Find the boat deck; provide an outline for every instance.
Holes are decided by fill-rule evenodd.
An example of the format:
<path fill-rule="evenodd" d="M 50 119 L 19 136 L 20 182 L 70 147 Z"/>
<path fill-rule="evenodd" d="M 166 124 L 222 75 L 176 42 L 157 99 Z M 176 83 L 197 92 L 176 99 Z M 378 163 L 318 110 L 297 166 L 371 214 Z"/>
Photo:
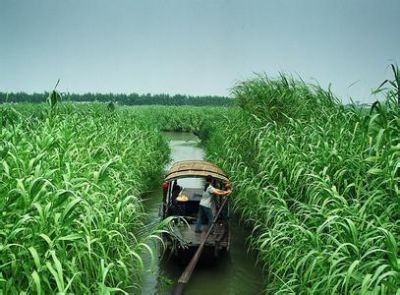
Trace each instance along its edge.
<path fill-rule="evenodd" d="M 217 245 L 220 247 L 228 247 L 229 241 L 229 234 L 227 230 L 226 225 L 222 224 L 216 224 L 212 233 L 208 237 L 205 246 L 213 246 Z M 201 241 L 206 236 L 206 230 L 201 233 L 195 233 L 195 224 L 190 224 L 190 229 L 187 227 L 181 228 L 180 231 L 182 235 L 183 240 L 184 240 L 188 243 L 187 246 L 191 247 L 200 245 Z"/>

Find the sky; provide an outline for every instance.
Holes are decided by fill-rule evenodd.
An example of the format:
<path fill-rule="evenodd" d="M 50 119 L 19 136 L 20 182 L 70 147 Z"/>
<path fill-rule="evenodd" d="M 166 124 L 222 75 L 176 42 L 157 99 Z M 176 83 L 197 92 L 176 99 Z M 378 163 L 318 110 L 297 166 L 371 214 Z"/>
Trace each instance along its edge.
<path fill-rule="evenodd" d="M 199 95 L 230 95 L 231 88 L 238 82 L 264 73 L 273 78 L 283 72 L 311 83 L 317 83 L 326 88 L 330 85 L 333 92 L 346 103 L 350 99 L 362 102 L 370 102 L 376 99 L 370 92 L 384 80 L 392 77 L 388 64 L 400 62 L 400 0 L 233 0 L 229 1 L 217 0 L 142 0 L 0 0 L 0 91 L 7 92 L 24 91 L 30 93 L 51 90 L 60 78 L 59 90 L 78 93 L 90 92 L 113 93 L 159 93 Z"/>

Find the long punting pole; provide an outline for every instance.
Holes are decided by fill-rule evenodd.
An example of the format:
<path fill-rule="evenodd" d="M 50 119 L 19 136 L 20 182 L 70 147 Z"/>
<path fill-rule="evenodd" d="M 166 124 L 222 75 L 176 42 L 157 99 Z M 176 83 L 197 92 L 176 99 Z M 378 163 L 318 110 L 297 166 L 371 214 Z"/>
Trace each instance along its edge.
<path fill-rule="evenodd" d="M 171 295 L 179 295 L 183 294 L 184 287 L 185 287 L 189 280 L 200 258 L 202 252 L 204 248 L 206 242 L 215 224 L 215 223 L 219 216 L 229 197 L 225 197 L 225 198 L 206 234 L 191 260 L 180 277 L 178 281 L 178 283 L 172 291 Z"/>

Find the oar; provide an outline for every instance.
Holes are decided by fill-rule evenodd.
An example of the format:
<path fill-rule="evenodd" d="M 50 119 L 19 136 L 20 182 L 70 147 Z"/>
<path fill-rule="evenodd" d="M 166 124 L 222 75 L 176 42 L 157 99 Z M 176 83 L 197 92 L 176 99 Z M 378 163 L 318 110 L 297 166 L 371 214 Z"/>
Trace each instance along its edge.
<path fill-rule="evenodd" d="M 201 243 L 195 253 L 191 260 L 180 277 L 176 286 L 172 291 L 171 295 L 179 295 L 183 294 L 184 287 L 185 287 L 189 280 L 200 258 L 202 252 L 204 248 L 206 242 L 215 224 L 215 223 L 219 216 L 228 199 L 228 197 L 226 197 L 222 203 L 221 206 L 218 211 L 207 232 Z"/>

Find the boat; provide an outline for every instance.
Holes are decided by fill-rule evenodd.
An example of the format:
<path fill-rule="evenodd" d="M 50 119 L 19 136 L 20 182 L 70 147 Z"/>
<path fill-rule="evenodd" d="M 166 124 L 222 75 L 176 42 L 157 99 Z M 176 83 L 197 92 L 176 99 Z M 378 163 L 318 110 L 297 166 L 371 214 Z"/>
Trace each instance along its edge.
<path fill-rule="evenodd" d="M 162 205 L 160 210 L 160 214 L 162 219 L 173 217 L 174 235 L 169 235 L 166 241 L 167 248 L 175 255 L 184 261 L 192 257 L 193 254 L 200 245 L 204 236 L 205 221 L 202 221 L 203 233 L 201 234 L 195 232 L 195 225 L 198 217 L 199 205 L 204 189 L 206 177 L 212 176 L 214 183 L 214 187 L 223 190 L 229 190 L 230 186 L 229 179 L 224 171 L 216 165 L 210 162 L 202 160 L 187 160 L 174 163 L 166 173 L 162 186 L 163 190 Z M 213 204 L 214 217 L 218 211 L 220 213 L 214 221 L 214 225 L 205 242 L 203 254 L 209 257 L 217 257 L 229 251 L 231 237 L 229 226 L 229 197 L 221 197 L 215 196 Z M 182 187 L 183 180 L 188 178 L 199 178 L 203 180 L 198 187 Z"/>

